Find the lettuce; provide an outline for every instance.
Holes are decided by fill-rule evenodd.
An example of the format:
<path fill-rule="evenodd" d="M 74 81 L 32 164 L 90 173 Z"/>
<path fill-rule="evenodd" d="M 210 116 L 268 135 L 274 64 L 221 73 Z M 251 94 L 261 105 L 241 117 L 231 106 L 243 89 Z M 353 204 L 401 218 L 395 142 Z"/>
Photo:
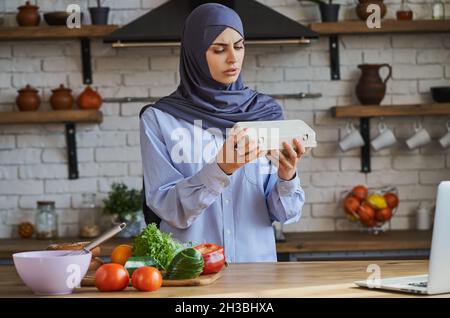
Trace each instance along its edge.
<path fill-rule="evenodd" d="M 153 257 L 156 262 L 156 266 L 159 270 L 166 271 L 166 270 L 176 253 L 182 249 L 183 249 L 183 245 L 171 238 L 171 234 L 161 232 L 154 223 L 151 223 L 135 238 L 133 248 L 133 256 L 139 257 L 148 256 Z"/>

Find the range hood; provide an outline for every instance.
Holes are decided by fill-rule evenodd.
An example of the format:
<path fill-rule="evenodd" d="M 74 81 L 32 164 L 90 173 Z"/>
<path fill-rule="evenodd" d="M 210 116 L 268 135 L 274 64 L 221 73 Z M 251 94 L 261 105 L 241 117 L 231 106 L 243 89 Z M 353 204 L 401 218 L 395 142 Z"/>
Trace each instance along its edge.
<path fill-rule="evenodd" d="M 293 20 L 254 0 L 231 0 L 213 1 L 191 0 L 170 0 L 110 34 L 103 39 L 105 43 L 112 43 L 112 47 L 165 46 L 179 46 L 184 22 L 186 18 L 192 10 L 203 3 L 214 2 L 228 6 L 237 12 L 243 21 L 245 33 L 246 44 L 282 45 L 287 44 L 309 44 L 311 39 L 318 39 L 318 34 L 308 28 Z"/>

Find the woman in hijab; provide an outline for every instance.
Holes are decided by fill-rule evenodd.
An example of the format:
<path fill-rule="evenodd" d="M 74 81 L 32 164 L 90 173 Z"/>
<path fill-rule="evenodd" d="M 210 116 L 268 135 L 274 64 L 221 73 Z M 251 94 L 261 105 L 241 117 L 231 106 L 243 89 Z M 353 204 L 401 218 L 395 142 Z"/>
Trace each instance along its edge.
<path fill-rule="evenodd" d="M 304 194 L 297 171 L 297 163 L 305 151 L 298 139 L 293 141 L 294 146 L 284 143 L 284 151 L 273 151 L 269 154 L 263 153 L 254 138 L 250 138 L 248 131 L 234 125 L 239 121 L 276 120 L 283 119 L 282 109 L 275 99 L 244 86 L 240 73 L 244 56 L 244 33 L 242 23 L 236 12 L 225 6 L 215 3 L 209 3 L 197 6 L 186 19 L 182 37 L 180 60 L 180 83 L 176 91 L 147 108 L 141 115 L 140 127 L 141 149 L 144 174 L 145 201 L 148 207 L 161 219 L 160 228 L 182 242 L 213 243 L 223 246 L 227 262 L 277 261 L 276 246 L 272 222 L 277 221 L 285 224 L 299 221 L 304 201 Z"/>

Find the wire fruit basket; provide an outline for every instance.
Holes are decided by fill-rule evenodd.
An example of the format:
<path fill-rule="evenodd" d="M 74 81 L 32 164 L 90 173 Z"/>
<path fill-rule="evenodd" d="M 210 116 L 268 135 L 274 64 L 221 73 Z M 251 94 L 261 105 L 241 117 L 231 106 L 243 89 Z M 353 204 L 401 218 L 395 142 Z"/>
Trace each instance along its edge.
<path fill-rule="evenodd" d="M 366 187 L 363 185 L 357 185 L 350 191 L 341 191 L 341 205 L 348 219 L 353 222 L 359 222 L 362 226 L 362 231 L 363 231 L 373 234 L 378 234 L 385 231 L 387 226 L 383 226 L 388 223 L 396 213 L 399 203 L 398 194 L 398 190 L 395 186 L 373 187 Z"/>

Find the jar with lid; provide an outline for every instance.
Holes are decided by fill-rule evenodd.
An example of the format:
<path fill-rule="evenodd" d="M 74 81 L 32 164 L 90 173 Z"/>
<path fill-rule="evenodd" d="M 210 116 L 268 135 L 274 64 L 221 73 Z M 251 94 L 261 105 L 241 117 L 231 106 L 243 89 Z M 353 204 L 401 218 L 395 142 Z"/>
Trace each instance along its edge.
<path fill-rule="evenodd" d="M 98 210 L 96 206 L 96 193 L 82 193 L 82 202 L 80 208 L 79 217 L 80 237 L 85 238 L 90 238 L 97 237 L 100 233 L 100 228 L 98 225 Z"/>
<path fill-rule="evenodd" d="M 37 211 L 35 224 L 36 230 L 36 237 L 39 239 L 52 239 L 58 237 L 58 218 L 55 209 L 55 201 L 37 201 Z"/>
<path fill-rule="evenodd" d="M 436 0 L 433 2 L 432 9 L 432 19 L 436 20 L 440 20 L 445 19 L 445 6 L 442 0 Z"/>
<path fill-rule="evenodd" d="M 410 8 L 406 2 L 406 0 L 402 0 L 400 9 L 396 12 L 397 21 L 398 20 L 412 20 L 413 18 L 413 12 Z"/>

